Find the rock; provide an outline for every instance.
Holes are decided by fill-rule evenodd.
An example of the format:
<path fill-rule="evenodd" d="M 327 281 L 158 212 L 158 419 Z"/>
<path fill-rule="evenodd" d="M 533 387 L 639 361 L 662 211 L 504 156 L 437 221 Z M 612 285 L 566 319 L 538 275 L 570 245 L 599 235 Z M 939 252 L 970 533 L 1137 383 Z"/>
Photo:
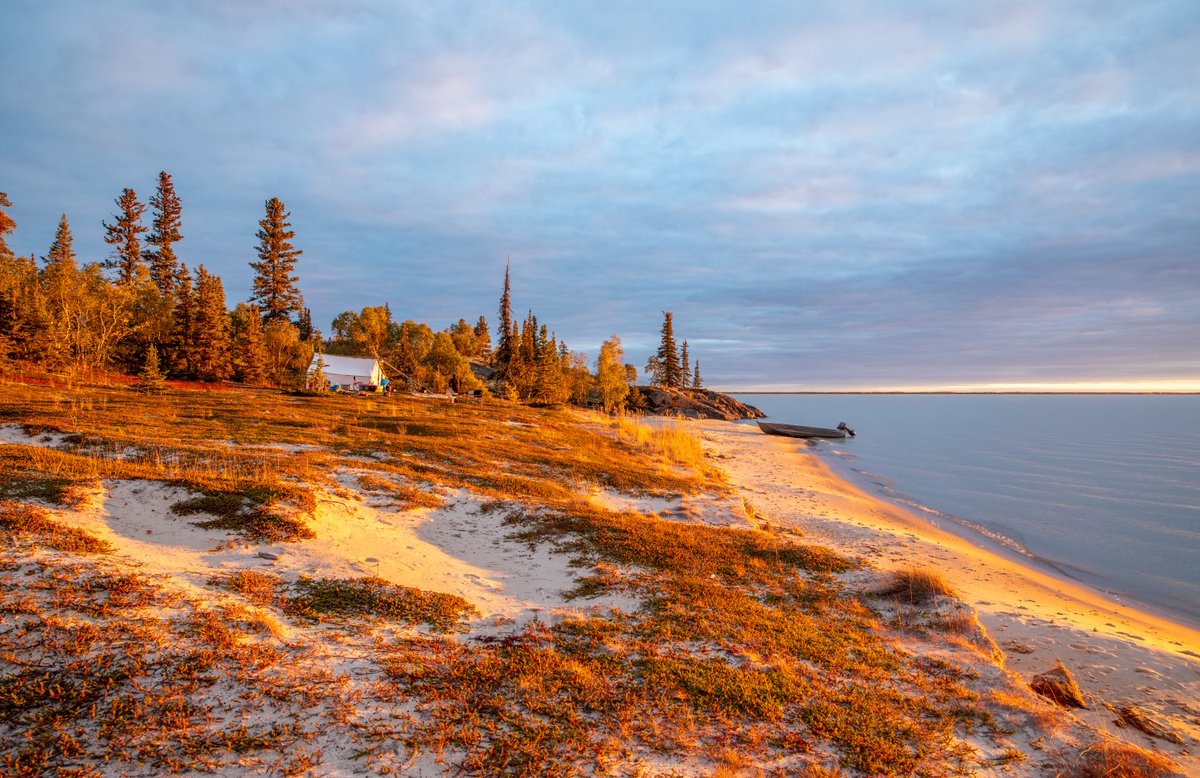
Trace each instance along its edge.
<path fill-rule="evenodd" d="M 1072 707 L 1087 708 L 1087 702 L 1074 677 L 1062 662 L 1058 661 L 1053 669 L 1033 677 L 1029 685 L 1034 691 L 1061 706 L 1068 708 Z"/>
<path fill-rule="evenodd" d="M 1135 728 L 1152 737 L 1180 745 L 1184 744 L 1183 738 L 1171 729 L 1157 721 L 1133 704 L 1129 704 L 1118 707 L 1106 704 L 1117 716 L 1116 722 L 1119 726 Z"/>
<path fill-rule="evenodd" d="M 732 420 L 751 418 L 764 418 L 765 414 L 759 409 L 739 401 L 725 394 L 705 389 L 697 390 L 639 386 L 633 388 L 638 397 L 632 398 L 635 405 L 640 402 L 645 411 L 651 414 L 676 415 L 688 418 L 706 418 Z"/>

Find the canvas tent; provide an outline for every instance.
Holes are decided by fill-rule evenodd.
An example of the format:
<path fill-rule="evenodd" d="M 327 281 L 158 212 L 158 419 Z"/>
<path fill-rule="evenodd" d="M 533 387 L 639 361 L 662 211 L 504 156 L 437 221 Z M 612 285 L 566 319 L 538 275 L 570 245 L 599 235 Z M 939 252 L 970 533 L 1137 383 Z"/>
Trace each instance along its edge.
<path fill-rule="evenodd" d="M 332 388 L 353 388 L 357 385 L 384 386 L 387 382 L 378 359 L 320 354 L 313 357 L 309 370 L 310 373 L 317 368 L 318 358 L 324 363 L 323 371 Z"/>

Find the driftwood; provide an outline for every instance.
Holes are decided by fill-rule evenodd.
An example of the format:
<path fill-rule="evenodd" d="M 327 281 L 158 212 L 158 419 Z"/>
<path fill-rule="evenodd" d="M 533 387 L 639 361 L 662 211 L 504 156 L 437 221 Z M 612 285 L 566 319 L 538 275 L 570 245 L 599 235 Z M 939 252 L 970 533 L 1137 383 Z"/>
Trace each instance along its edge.
<path fill-rule="evenodd" d="M 1181 736 L 1134 705 L 1128 704 L 1117 707 L 1106 703 L 1107 707 L 1117 715 L 1116 723 L 1120 726 L 1134 728 L 1152 737 L 1168 741 L 1182 746 L 1185 742 Z"/>

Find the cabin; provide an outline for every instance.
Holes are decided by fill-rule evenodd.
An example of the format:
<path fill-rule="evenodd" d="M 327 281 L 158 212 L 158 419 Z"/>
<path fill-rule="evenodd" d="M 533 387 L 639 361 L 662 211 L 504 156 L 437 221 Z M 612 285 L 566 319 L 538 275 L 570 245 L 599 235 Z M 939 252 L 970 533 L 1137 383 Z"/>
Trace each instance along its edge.
<path fill-rule="evenodd" d="M 378 391 L 387 385 L 388 379 L 384 376 L 379 359 L 322 354 L 313 356 L 309 369 L 310 374 L 318 367 L 318 358 L 323 364 L 323 372 L 332 390 L 361 390 Z"/>

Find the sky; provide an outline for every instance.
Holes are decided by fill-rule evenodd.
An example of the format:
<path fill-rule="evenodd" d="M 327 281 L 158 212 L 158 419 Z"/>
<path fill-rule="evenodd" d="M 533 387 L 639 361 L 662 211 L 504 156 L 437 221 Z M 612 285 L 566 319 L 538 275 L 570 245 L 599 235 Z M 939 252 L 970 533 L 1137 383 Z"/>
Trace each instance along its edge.
<path fill-rule="evenodd" d="M 171 174 L 183 204 L 182 260 L 221 274 L 231 305 L 249 297 L 258 226 L 267 198 L 279 197 L 291 212 L 302 292 L 321 330 L 343 311 L 388 303 L 395 316 L 444 328 L 462 318 L 495 323 L 506 263 L 511 263 L 513 308 L 534 313 L 571 347 L 595 358 L 602 340 L 617 333 L 639 371 L 657 344 L 665 310 L 713 388 L 787 390 L 922 388 L 1200 389 L 1200 5 L 1197 1 L 869 2 L 400 2 L 396 0 L 0 0 L 0 183 L 18 227 L 7 242 L 18 253 L 45 256 L 61 213 L 68 214 L 81 260 L 101 260 L 110 252 L 101 235 L 125 186 L 148 200 L 161 169 Z"/>

